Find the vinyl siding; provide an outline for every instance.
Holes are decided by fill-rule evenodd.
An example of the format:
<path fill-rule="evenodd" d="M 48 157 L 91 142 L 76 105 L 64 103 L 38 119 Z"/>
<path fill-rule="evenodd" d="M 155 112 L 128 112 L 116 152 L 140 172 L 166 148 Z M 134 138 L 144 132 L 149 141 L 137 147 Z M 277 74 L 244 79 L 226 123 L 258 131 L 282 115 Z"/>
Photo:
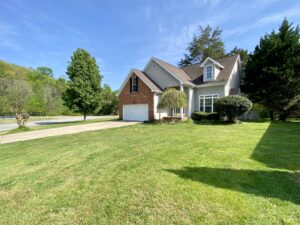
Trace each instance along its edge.
<path fill-rule="evenodd" d="M 202 95 L 215 94 L 219 94 L 219 97 L 223 97 L 225 93 L 224 92 L 225 86 L 223 85 L 219 85 L 221 86 L 205 87 L 194 89 L 194 111 L 199 111 L 199 96 Z"/>
<path fill-rule="evenodd" d="M 234 88 L 239 88 L 240 86 L 240 80 L 241 74 L 242 72 L 240 67 L 238 63 L 239 62 L 236 62 L 234 67 L 232 71 L 232 73 L 225 87 L 225 96 L 228 96 L 231 89 Z"/>
<path fill-rule="evenodd" d="M 164 89 L 165 88 L 178 86 L 180 85 L 179 81 L 175 79 L 172 75 L 167 72 L 159 65 L 154 61 L 151 61 L 149 65 L 144 72 L 157 84 L 162 88 Z"/>

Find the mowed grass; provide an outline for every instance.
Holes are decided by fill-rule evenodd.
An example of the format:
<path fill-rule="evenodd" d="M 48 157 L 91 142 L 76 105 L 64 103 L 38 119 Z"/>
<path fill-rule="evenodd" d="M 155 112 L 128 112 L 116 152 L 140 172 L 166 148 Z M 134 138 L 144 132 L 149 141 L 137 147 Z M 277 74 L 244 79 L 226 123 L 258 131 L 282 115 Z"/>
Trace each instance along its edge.
<path fill-rule="evenodd" d="M 143 124 L 113 129 L 82 133 L 9 144 L 0 145 L 0 224 L 300 224 L 300 122 L 274 123 L 265 122 L 263 123 L 245 123 L 233 125 L 185 124 Z"/>

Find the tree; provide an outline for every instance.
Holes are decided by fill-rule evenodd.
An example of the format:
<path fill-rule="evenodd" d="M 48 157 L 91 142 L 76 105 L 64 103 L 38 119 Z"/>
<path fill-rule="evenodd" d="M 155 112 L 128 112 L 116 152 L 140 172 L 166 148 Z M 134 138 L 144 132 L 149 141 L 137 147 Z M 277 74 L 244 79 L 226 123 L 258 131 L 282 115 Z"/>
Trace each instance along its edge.
<path fill-rule="evenodd" d="M 92 113 L 99 106 L 100 102 L 100 93 L 101 89 L 100 87 L 101 77 L 99 69 L 97 64 L 95 58 L 90 55 L 86 50 L 82 49 L 77 49 L 73 54 L 69 63 L 66 74 L 68 75 L 70 80 L 69 85 L 63 96 L 65 103 L 69 108 L 75 112 L 79 112 L 83 114 L 85 120 L 88 113 Z"/>
<path fill-rule="evenodd" d="M 158 105 L 159 110 L 160 109 L 164 109 L 165 108 L 170 109 L 177 108 L 186 107 L 187 103 L 187 99 L 185 94 L 184 93 L 184 92 L 177 90 L 173 88 L 171 88 L 167 90 L 162 94 L 162 97 Z M 173 110 L 171 110 L 171 119 L 173 116 Z"/>
<path fill-rule="evenodd" d="M 107 115 L 116 114 L 118 110 L 118 98 L 116 94 L 116 91 L 112 91 L 112 90 L 109 85 L 106 84 L 105 83 L 101 93 L 102 99 L 101 97 L 102 102 L 101 107 L 99 111 L 99 113 L 103 115 Z"/>
<path fill-rule="evenodd" d="M 240 56 L 240 57 L 242 64 L 242 65 L 244 69 L 247 64 L 249 56 L 248 51 L 248 50 L 242 48 L 238 48 L 236 45 L 227 55 L 227 56 L 236 55 L 234 54 L 239 54 Z"/>
<path fill-rule="evenodd" d="M 243 115 L 245 112 L 249 111 L 252 107 L 252 102 L 248 99 L 244 97 L 240 96 L 226 96 L 216 100 L 215 105 L 215 109 L 218 114 L 222 117 L 227 119 L 228 122 L 233 123 L 237 120 L 239 116 Z"/>
<path fill-rule="evenodd" d="M 188 49 L 187 47 L 188 54 L 185 54 L 184 59 L 183 59 L 179 62 L 179 66 L 183 66 L 192 64 L 202 62 L 208 57 L 216 58 L 220 58 L 225 56 L 224 44 L 221 38 L 222 30 L 218 28 L 214 29 L 209 25 L 205 27 L 200 26 L 198 32 L 195 33 L 192 42 L 188 44 Z"/>
<path fill-rule="evenodd" d="M 61 101 L 62 101 L 61 96 L 58 89 L 54 86 L 47 84 L 49 85 L 44 86 L 40 93 L 41 95 L 41 106 L 43 114 L 47 116 L 47 115 L 51 114 L 53 115 L 60 111 Z"/>
<path fill-rule="evenodd" d="M 254 53 L 250 55 L 245 71 L 245 75 L 242 87 L 242 91 L 247 94 L 250 99 L 255 103 L 259 103 L 266 107 L 269 111 L 271 120 L 273 120 L 277 117 L 282 120 L 285 120 L 289 114 L 292 107 L 299 102 L 300 88 L 300 45 L 299 40 L 300 38 L 299 27 L 294 27 L 285 18 L 280 27 L 278 32 L 273 31 L 261 38 L 259 45 L 256 46 Z"/>
<path fill-rule="evenodd" d="M 30 98 L 32 95 L 32 89 L 31 87 L 26 81 L 22 80 L 10 80 L 6 79 L 8 80 L 2 80 L 0 85 L 2 86 L 1 91 L 3 95 L 3 102 L 5 102 L 8 106 L 11 112 L 16 113 L 16 117 L 19 127 L 25 126 L 27 121 L 29 118 L 29 116 L 26 112 L 26 107 Z"/>
<path fill-rule="evenodd" d="M 36 72 L 39 74 L 51 77 L 53 77 L 53 70 L 51 68 L 47 67 L 38 67 L 37 69 L 36 67 Z"/>

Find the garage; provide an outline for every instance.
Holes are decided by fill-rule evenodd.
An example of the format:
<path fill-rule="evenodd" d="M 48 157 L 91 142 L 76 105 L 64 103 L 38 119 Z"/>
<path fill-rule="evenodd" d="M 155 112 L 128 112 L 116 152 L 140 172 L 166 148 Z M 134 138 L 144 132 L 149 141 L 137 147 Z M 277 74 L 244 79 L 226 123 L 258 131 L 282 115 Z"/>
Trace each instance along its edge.
<path fill-rule="evenodd" d="M 132 121 L 148 121 L 148 104 L 125 104 L 127 105 L 123 105 L 123 120 Z"/>

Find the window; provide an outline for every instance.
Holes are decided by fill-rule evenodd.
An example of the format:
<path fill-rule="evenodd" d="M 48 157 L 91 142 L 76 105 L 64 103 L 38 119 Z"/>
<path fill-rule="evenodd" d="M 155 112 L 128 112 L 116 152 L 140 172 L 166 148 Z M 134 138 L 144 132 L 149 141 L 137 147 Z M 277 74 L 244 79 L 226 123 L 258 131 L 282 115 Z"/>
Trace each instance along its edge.
<path fill-rule="evenodd" d="M 217 98 L 218 100 L 219 95 L 218 94 L 214 94 L 212 95 L 203 95 L 199 96 L 199 111 L 204 112 L 214 112 L 214 103 Z"/>
<path fill-rule="evenodd" d="M 132 85 L 131 89 L 132 87 L 132 92 L 138 92 L 137 83 L 137 77 L 132 77 Z"/>
<path fill-rule="evenodd" d="M 172 109 L 173 111 L 173 115 L 180 115 L 180 108 L 174 108 Z M 185 112 L 184 107 L 183 109 L 183 115 Z"/>
<path fill-rule="evenodd" d="M 213 69 L 212 65 L 208 65 L 206 68 L 206 79 L 208 80 L 212 80 L 213 78 L 213 73 L 212 69 Z"/>

